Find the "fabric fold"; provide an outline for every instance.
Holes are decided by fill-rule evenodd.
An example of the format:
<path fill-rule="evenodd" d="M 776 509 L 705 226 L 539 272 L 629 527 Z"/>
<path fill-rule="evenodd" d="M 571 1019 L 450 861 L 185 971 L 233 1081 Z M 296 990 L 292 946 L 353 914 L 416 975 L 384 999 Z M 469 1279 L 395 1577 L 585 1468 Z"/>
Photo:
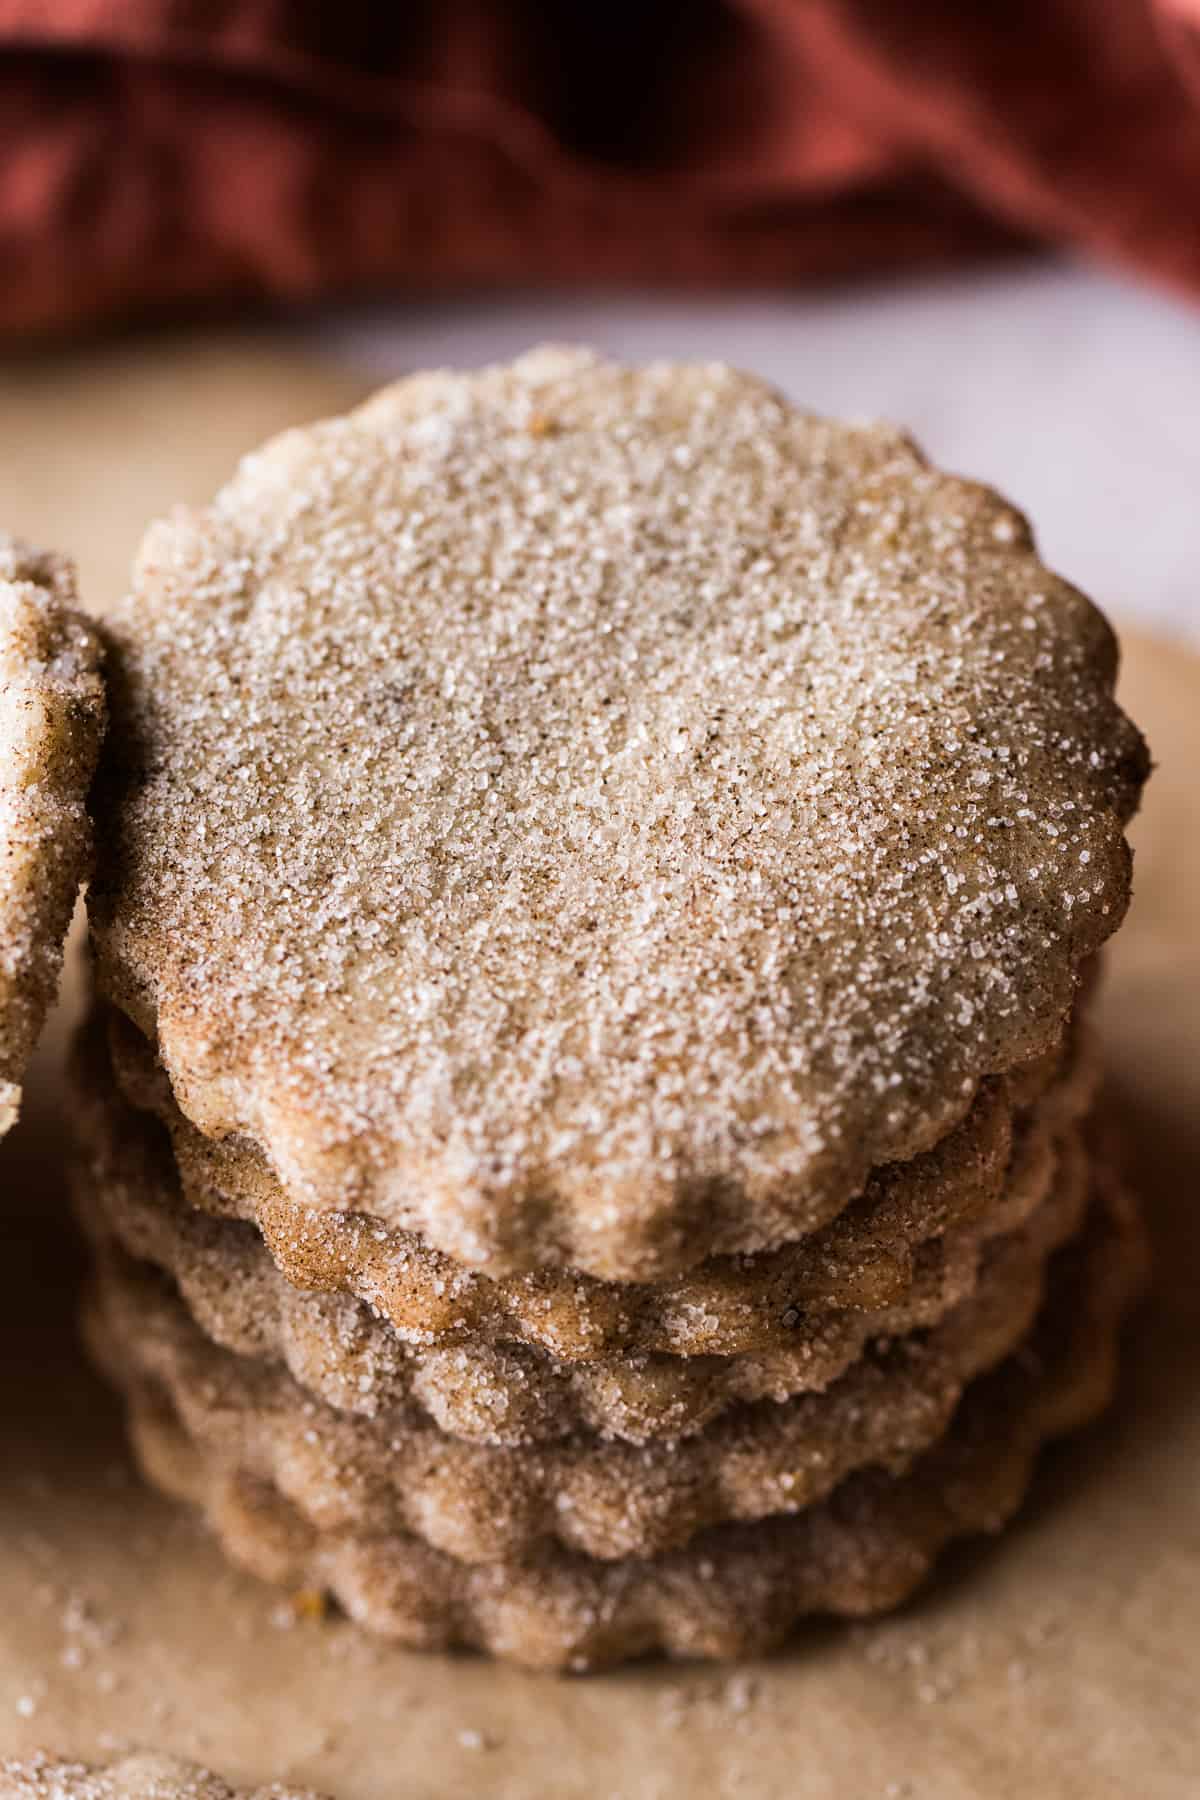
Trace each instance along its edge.
<path fill-rule="evenodd" d="M 504 281 L 647 281 L 677 284 L 827 281 L 856 273 L 937 264 L 1031 243 L 1063 245 L 1126 267 L 1191 296 L 1200 293 L 1200 9 L 1195 0 L 1049 0 L 1039 7 L 955 6 L 944 0 L 719 0 L 592 9 L 462 0 L 390 10 L 359 2 L 332 9 L 304 0 L 0 0 L 0 331 L 20 336 L 164 310 Z"/>

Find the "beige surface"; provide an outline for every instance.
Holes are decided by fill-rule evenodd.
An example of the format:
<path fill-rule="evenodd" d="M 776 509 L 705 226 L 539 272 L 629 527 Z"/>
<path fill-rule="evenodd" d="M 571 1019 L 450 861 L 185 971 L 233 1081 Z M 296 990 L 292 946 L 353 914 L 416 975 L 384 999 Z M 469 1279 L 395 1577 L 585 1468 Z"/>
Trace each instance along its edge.
<path fill-rule="evenodd" d="M 734 1673 L 655 1667 L 585 1682 L 535 1678 L 473 1660 L 422 1659 L 369 1644 L 342 1622 L 286 1621 L 278 1596 L 228 1572 L 190 1526 L 132 1482 L 112 1405 L 80 1363 L 69 1321 L 78 1262 L 62 1217 L 53 1049 L 45 1057 L 27 1117 L 0 1159 L 0 1755 L 44 1744 L 89 1753 L 106 1741 L 152 1743 L 194 1755 L 248 1780 L 288 1773 L 352 1800 L 418 1796 L 656 1796 L 727 1793 L 782 1800 L 1000 1800 L 1015 1791 L 1092 1800 L 1135 1792 L 1163 1800 L 1194 1794 L 1200 1775 L 1193 1668 L 1200 1623 L 1200 1337 L 1195 1328 L 1200 1232 L 1192 1203 L 1200 1168 L 1200 846 L 1194 834 L 1192 780 L 1200 753 L 1200 667 L 1177 652 L 1131 644 L 1123 695 L 1162 763 L 1137 834 L 1137 905 L 1117 949 L 1103 1010 L 1120 1102 L 1129 1116 L 1160 1255 L 1156 1297 L 1134 1332 L 1122 1404 L 1109 1424 L 1051 1458 L 1023 1523 L 1002 1543 L 958 1555 L 927 1599 L 882 1626 L 807 1632 L 787 1658 Z M 174 496 L 203 495 L 241 447 L 287 421 L 343 404 L 352 389 L 334 374 L 291 366 L 244 342 L 196 350 L 169 344 L 0 375 L 0 423 L 21 450 L 0 465 L 0 521 L 78 552 L 94 598 L 112 592 L 145 515 Z"/>

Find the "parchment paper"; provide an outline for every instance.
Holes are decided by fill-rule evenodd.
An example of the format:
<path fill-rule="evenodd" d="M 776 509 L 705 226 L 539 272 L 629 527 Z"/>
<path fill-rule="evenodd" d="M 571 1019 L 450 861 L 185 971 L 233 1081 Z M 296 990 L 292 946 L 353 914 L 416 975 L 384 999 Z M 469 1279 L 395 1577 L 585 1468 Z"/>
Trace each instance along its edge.
<path fill-rule="evenodd" d="M 1200 766 L 1200 665 L 1177 649 L 1130 641 L 1123 692 L 1161 762 L 1138 827 L 1136 907 L 1114 953 L 1102 1011 L 1117 1105 L 1129 1118 L 1136 1172 L 1150 1201 L 1159 1263 L 1154 1297 L 1133 1329 L 1120 1405 L 1106 1423 L 1048 1458 L 1022 1522 L 998 1542 L 954 1553 L 931 1593 L 882 1625 L 810 1629 L 784 1658 L 731 1671 L 654 1665 L 590 1680 L 531 1677 L 472 1658 L 421 1658 L 371 1643 L 340 1619 L 295 1619 L 281 1595 L 231 1573 L 191 1523 L 140 1488 L 127 1463 L 115 1406 L 79 1357 L 72 1321 L 80 1258 L 63 1210 L 60 1158 L 66 1114 L 56 1072 L 68 1003 L 41 1057 L 22 1127 L 0 1150 L 0 1755 L 47 1745 L 81 1755 L 130 1743 L 175 1749 L 255 1782 L 288 1774 L 350 1800 L 402 1797 L 743 1795 L 768 1800 L 996 1800 L 1020 1793 L 1067 1800 L 1136 1795 L 1158 1800 L 1200 1794 L 1200 1307 L 1200 845 L 1194 787 Z M 279 426 L 339 408 L 355 395 L 348 376 L 304 363 L 265 337 L 217 337 L 84 352 L 0 371 L 0 521 L 79 555 L 88 603 L 100 608 L 118 589 L 144 520 L 177 499 L 205 497 L 245 449 Z"/>

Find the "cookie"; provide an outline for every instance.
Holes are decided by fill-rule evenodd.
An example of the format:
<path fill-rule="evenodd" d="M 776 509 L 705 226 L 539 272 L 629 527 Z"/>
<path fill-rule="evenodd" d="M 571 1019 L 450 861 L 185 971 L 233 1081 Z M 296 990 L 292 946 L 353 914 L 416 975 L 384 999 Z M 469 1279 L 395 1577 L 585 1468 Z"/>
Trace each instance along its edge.
<path fill-rule="evenodd" d="M 378 1312 L 404 1337 L 423 1344 L 529 1341 L 565 1361 L 593 1361 L 621 1354 L 728 1355 L 788 1350 L 803 1322 L 818 1313 L 855 1307 L 877 1311 L 902 1302 L 951 1227 L 984 1217 L 1003 1196 L 1012 1162 L 1014 1097 L 1030 1102 L 1032 1072 L 995 1080 L 982 1090 L 966 1120 L 917 1162 L 880 1171 L 864 1194 L 819 1234 L 757 1257 L 715 1259 L 686 1276 L 655 1284 L 618 1284 L 557 1270 L 493 1280 L 440 1255 L 411 1233 L 389 1231 L 367 1215 L 343 1214 L 299 1204 L 268 1176 L 248 1187 L 228 1182 L 220 1150 L 181 1121 L 165 1092 L 165 1078 L 142 1049 L 130 1057 L 128 1030 L 118 1030 L 118 1066 L 126 1092 L 174 1120 L 172 1135 L 187 1201 L 205 1211 L 252 1219 L 285 1277 L 297 1287 L 354 1294 Z M 1019 1130 L 1046 1133 L 1083 1079 L 1071 1054 L 1064 1072 L 1055 1056 L 1037 1064 L 1037 1087 L 1059 1074 L 1040 1117 L 1036 1101 L 1026 1106 Z M 83 1091 L 107 1078 L 89 1075 L 84 1047 L 79 1080 Z"/>
<path fill-rule="evenodd" d="M 1078 1004 L 1059 1045 L 1000 1079 L 985 1084 L 963 1122 L 928 1152 L 873 1173 L 860 1196 L 801 1243 L 781 1246 L 771 1266 L 765 1254 L 740 1265 L 752 1288 L 785 1282 L 796 1305 L 882 1305 L 910 1279 L 913 1247 L 956 1222 L 965 1222 L 986 1208 L 1001 1178 L 1013 1117 L 1031 1108 L 1076 1065 L 1075 1042 L 1081 1035 Z M 154 1112 L 167 1126 L 185 1190 L 194 1204 L 219 1215 L 278 1221 L 283 1230 L 324 1210 L 334 1218 L 337 1208 L 296 1206 L 251 1145 L 211 1141 L 193 1127 L 177 1106 L 166 1073 L 141 1034 L 115 1009 L 106 1011 L 112 1058 L 122 1090 L 134 1104 Z M 622 1310 L 641 1305 L 629 1284 L 601 1283 L 574 1270 L 541 1270 L 535 1282 L 490 1275 L 491 1290 L 466 1280 L 463 1266 L 433 1251 L 420 1234 L 387 1227 L 366 1215 L 354 1215 L 353 1229 L 368 1229 L 376 1242 L 429 1269 L 440 1292 L 471 1293 L 496 1315 L 528 1315 L 532 1295 L 535 1315 L 559 1318 L 567 1305 L 583 1302 L 602 1321 L 617 1299 Z M 716 1317 L 731 1283 L 731 1258 L 715 1258 L 677 1282 L 675 1292 L 693 1316 Z M 675 1298 L 668 1281 L 653 1284 L 659 1301 Z"/>
<path fill-rule="evenodd" d="M 112 633 L 114 733 L 100 788 L 102 862 L 88 903 L 102 986 L 156 1042 L 181 1110 L 204 1136 L 253 1144 L 290 1198 L 413 1229 L 445 1255 L 485 1270 L 566 1268 L 626 1283 L 678 1278 L 714 1256 L 771 1251 L 840 1211 L 880 1167 L 913 1159 L 953 1132 L 989 1081 L 1053 1046 L 1074 1000 L 1080 965 L 1120 923 L 1130 890 L 1125 825 L 1147 770 L 1144 744 L 1114 703 L 1115 640 L 1092 605 L 1039 563 L 1024 519 L 988 490 L 938 473 L 894 430 L 833 424 L 796 410 L 760 382 L 715 364 L 622 368 L 578 351 L 541 350 L 506 368 L 402 381 L 350 416 L 286 435 L 247 459 L 210 507 L 152 527 Z"/>
<path fill-rule="evenodd" d="M 786 1350 L 743 1357 L 613 1357 L 597 1363 L 564 1364 L 529 1346 L 468 1341 L 443 1348 L 410 1345 L 362 1303 L 347 1296 L 298 1290 L 276 1268 L 256 1231 L 241 1223 L 210 1218 L 183 1201 L 169 1151 L 157 1127 L 90 1083 L 81 1086 L 75 1122 L 86 1143 L 76 1182 L 78 1211 L 92 1236 L 113 1238 L 132 1257 L 154 1263 L 169 1273 L 204 1332 L 229 1350 L 284 1363 L 296 1381 L 337 1409 L 372 1416 L 402 1404 L 423 1408 L 443 1431 L 470 1441 L 509 1445 L 545 1441 L 588 1429 L 636 1443 L 700 1431 L 732 1403 L 821 1390 L 845 1370 L 873 1337 L 898 1335 L 933 1324 L 972 1290 L 988 1238 L 1020 1227 L 1057 1181 L 1069 1178 L 1061 1159 L 1080 1161 L 1072 1121 L 1094 1086 L 1094 1057 L 1082 1053 L 1060 1085 L 1055 1112 L 1057 1138 L 1042 1130 L 1025 1132 L 1004 1199 L 979 1221 L 921 1249 L 912 1286 L 901 1302 L 876 1313 L 853 1309 L 809 1315 L 793 1327 Z"/>
<path fill-rule="evenodd" d="M 0 1797 L 4 1800 L 323 1800 L 312 1790 L 272 1784 L 251 1789 L 232 1787 L 223 1779 L 173 1757 L 150 1753 L 131 1754 L 100 1767 L 39 1753 L 25 1760 L 0 1760 Z"/>
<path fill-rule="evenodd" d="M 92 842 L 85 802 L 105 727 L 105 705 L 99 640 L 77 610 L 74 571 L 64 560 L 31 549 L 0 533 L 0 1135 L 16 1121 L 25 1066 L 57 989 L 64 943 L 79 886 L 88 869 Z"/>
<path fill-rule="evenodd" d="M 532 1667 L 589 1670 L 656 1650 L 680 1657 L 733 1657 L 759 1653 L 781 1642 L 802 1617 L 814 1613 L 864 1615 L 896 1606 L 926 1577 L 939 1551 L 954 1537 L 999 1529 L 1022 1502 L 1039 1445 L 1094 1418 L 1112 1393 L 1118 1324 L 1144 1277 L 1145 1251 L 1136 1211 L 1105 1169 L 1097 1171 L 1100 1201 L 1080 1242 L 1059 1253 L 1052 1267 L 1049 1297 L 1030 1339 L 1019 1352 L 969 1388 L 946 1437 L 901 1478 L 874 1469 L 854 1475 L 825 1500 L 793 1517 L 718 1527 L 667 1556 L 603 1564 L 567 1550 L 549 1549 L 518 1565 L 469 1566 L 404 1534 L 316 1530 L 269 1485 L 190 1441 L 160 1387 L 131 1396 L 131 1417 L 138 1454 L 151 1481 L 201 1509 L 231 1559 L 269 1581 L 326 1589 L 365 1627 L 419 1649 L 469 1645 Z"/>
<path fill-rule="evenodd" d="M 316 1401 L 275 1364 L 235 1356 L 209 1341 L 158 1272 L 109 1246 L 101 1255 L 88 1315 L 88 1339 L 103 1367 L 122 1385 L 154 1383 L 166 1393 L 189 1435 L 245 1471 L 268 1480 L 318 1529 L 402 1530 L 468 1563 L 524 1560 L 550 1539 L 603 1561 L 673 1550 L 713 1524 L 798 1512 L 826 1495 L 854 1469 L 873 1464 L 900 1472 L 944 1433 L 968 1381 L 1012 1351 L 1029 1330 L 1039 1305 L 1046 1256 L 1080 1225 L 1088 1190 L 1086 1161 L 1080 1154 L 1025 1228 L 989 1247 L 975 1291 L 928 1332 L 876 1345 L 823 1393 L 729 1408 L 715 1424 L 686 1440 L 635 1447 L 585 1435 L 531 1448 L 484 1448 L 445 1436 L 421 1410 L 399 1407 L 373 1420 L 352 1418 Z"/>
<path fill-rule="evenodd" d="M 338 1409 L 371 1415 L 409 1401 L 426 1409 L 440 1429 L 472 1441 L 513 1444 L 543 1441 L 588 1429 L 634 1442 L 691 1435 L 736 1400 L 785 1399 L 801 1391 L 820 1391 L 845 1370 L 872 1337 L 897 1335 L 934 1323 L 974 1286 L 983 1246 L 997 1229 L 1015 1227 L 1043 1190 L 1041 1159 L 1004 1208 L 958 1235 L 953 1246 L 930 1246 L 905 1301 L 873 1313 L 853 1309 L 816 1315 L 796 1326 L 788 1349 L 757 1356 L 612 1358 L 598 1363 L 563 1364 L 528 1346 L 466 1342 L 443 1349 L 411 1346 L 359 1301 L 295 1289 L 272 1264 L 255 1232 L 238 1224 L 212 1220 L 185 1205 L 165 1187 L 151 1188 L 131 1134 L 115 1146 L 126 1172 L 117 1173 L 111 1160 L 89 1159 L 78 1184 L 77 1205 L 93 1235 L 114 1237 L 131 1256 L 153 1262 L 170 1274 L 207 1335 L 231 1350 L 282 1362 L 299 1383 Z"/>

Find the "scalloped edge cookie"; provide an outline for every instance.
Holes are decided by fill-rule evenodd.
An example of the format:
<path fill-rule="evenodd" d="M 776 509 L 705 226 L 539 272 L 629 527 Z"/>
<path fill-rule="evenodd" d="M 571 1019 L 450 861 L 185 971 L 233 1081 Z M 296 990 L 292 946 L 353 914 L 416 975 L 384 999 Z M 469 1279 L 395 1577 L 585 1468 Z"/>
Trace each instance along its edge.
<path fill-rule="evenodd" d="M 1144 743 L 1115 703 L 1116 640 L 1092 604 L 1038 562 L 1027 522 L 991 490 L 938 472 L 900 432 L 816 419 L 753 378 L 718 365 L 619 366 L 581 351 L 541 349 L 502 369 L 415 376 L 344 417 L 284 435 L 248 458 L 207 510 L 177 513 L 147 533 L 130 597 L 110 622 L 117 749 L 102 780 L 103 865 L 88 902 L 102 986 L 156 1041 L 181 1108 L 204 1135 L 253 1143 L 294 1199 L 400 1223 L 461 1262 L 488 1270 L 563 1266 L 613 1281 L 665 1280 L 720 1254 L 770 1250 L 847 1203 L 880 1165 L 914 1158 L 955 1129 L 982 1083 L 1051 1048 L 1076 996 L 1080 965 L 1121 922 L 1131 885 L 1125 830 L 1147 769 Z"/>
<path fill-rule="evenodd" d="M 58 986 L 64 944 L 77 894 L 91 861 L 92 835 L 86 802 L 103 735 L 106 715 L 100 639 L 77 609 L 75 572 L 68 560 L 30 548 L 0 532 L 0 1136 L 17 1121 L 23 1074 Z"/>
<path fill-rule="evenodd" d="M 519 1565 L 470 1567 L 405 1536 L 315 1532 L 269 1485 L 207 1455 L 188 1439 L 160 1389 L 129 1397 L 131 1426 L 138 1458 L 152 1483 L 200 1509 L 229 1558 L 266 1581 L 328 1590 L 363 1627 L 417 1649 L 479 1648 L 527 1667 L 586 1671 L 659 1650 L 672 1657 L 727 1658 L 761 1653 L 781 1643 L 802 1618 L 815 1612 L 860 1616 L 893 1608 L 920 1586 L 944 1545 L 963 1535 L 1000 1530 L 1026 1493 L 1039 1446 L 1092 1420 L 1112 1397 L 1120 1321 L 1145 1281 L 1146 1248 L 1137 1208 L 1110 1171 L 1099 1168 L 1100 1203 L 1080 1240 L 1054 1258 L 1047 1301 L 1027 1345 L 968 1389 L 947 1437 L 899 1479 L 874 1470 L 853 1476 L 828 1498 L 793 1518 L 715 1528 L 666 1557 L 606 1564 L 556 1549 Z"/>
<path fill-rule="evenodd" d="M 102 1244 L 84 1321 L 92 1354 L 118 1386 L 154 1384 L 167 1394 L 188 1435 L 242 1470 L 268 1482 L 316 1528 L 407 1532 L 465 1562 L 523 1561 L 549 1540 L 603 1561 L 664 1553 L 714 1525 L 800 1512 L 865 1464 L 900 1473 L 945 1432 L 966 1384 L 1007 1355 L 1028 1332 L 1041 1302 L 1047 1258 L 1078 1228 L 1087 1204 L 1090 1172 L 1081 1150 L 1025 1227 L 989 1245 L 973 1292 L 930 1329 L 871 1348 L 826 1390 L 785 1401 L 733 1405 L 713 1425 L 687 1439 L 634 1447 L 586 1435 L 530 1448 L 479 1447 L 445 1436 L 419 1410 L 401 1407 L 373 1420 L 356 1419 L 315 1401 L 275 1364 L 234 1355 L 208 1340 L 158 1271 Z"/>
<path fill-rule="evenodd" d="M 684 1277 L 658 1284 L 619 1284 L 554 1269 L 494 1280 L 458 1265 L 409 1234 L 389 1231 L 373 1218 L 305 1207 L 271 1181 L 231 1194 L 220 1172 L 206 1176 L 208 1141 L 181 1123 L 195 1151 L 184 1156 L 184 1194 L 189 1203 L 220 1217 L 246 1218 L 257 1227 L 282 1273 L 299 1288 L 351 1293 L 380 1314 L 405 1338 L 424 1345 L 483 1340 L 534 1343 L 565 1362 L 591 1362 L 621 1354 L 726 1355 L 789 1349 L 804 1319 L 847 1306 L 878 1311 L 903 1301 L 918 1273 L 918 1246 L 986 1215 L 1003 1197 L 1012 1161 L 1014 1100 L 1023 1102 L 1024 1129 L 1043 1134 L 1057 1128 L 1056 1106 L 1073 1107 L 1090 1077 L 1077 1049 L 1078 1022 L 1064 1050 L 1016 1076 L 998 1080 L 964 1123 L 920 1163 L 922 1181 L 914 1181 L 915 1163 L 882 1174 L 874 1190 L 813 1238 L 758 1257 L 717 1259 Z M 128 1093 L 140 1105 L 169 1108 L 162 1071 L 141 1051 L 133 1081 L 126 1061 L 120 1069 Z M 108 1081 L 84 1038 L 74 1061 L 82 1101 Z M 1033 1097 L 1035 1088 L 1047 1096 L 1043 1109 Z"/>
<path fill-rule="evenodd" d="M 441 1430 L 473 1442 L 511 1445 L 547 1441 L 586 1429 L 634 1443 L 692 1435 L 737 1401 L 780 1400 L 829 1386 L 874 1337 L 899 1335 L 935 1323 L 974 1287 L 984 1247 L 992 1236 L 1019 1228 L 1063 1174 L 1062 1157 L 1076 1156 L 1077 1122 L 1096 1087 L 1095 1056 L 1084 1050 L 1054 1104 L 1055 1131 L 1026 1132 L 1010 1170 L 1004 1201 L 946 1242 L 931 1240 L 918 1254 L 914 1285 L 898 1304 L 872 1313 L 852 1309 L 807 1316 L 791 1330 L 787 1349 L 733 1357 L 616 1356 L 600 1362 L 565 1364 L 530 1346 L 466 1340 L 444 1348 L 410 1345 L 364 1303 L 346 1295 L 298 1290 L 281 1273 L 252 1225 L 210 1217 L 184 1201 L 167 1145 L 154 1121 L 129 1112 L 117 1098 L 81 1097 L 75 1120 L 83 1142 L 74 1185 L 77 1209 L 89 1235 L 114 1238 L 129 1255 L 165 1269 L 208 1336 L 229 1350 L 285 1364 L 296 1381 L 337 1409 L 372 1417 L 397 1405 L 423 1407 Z"/>

